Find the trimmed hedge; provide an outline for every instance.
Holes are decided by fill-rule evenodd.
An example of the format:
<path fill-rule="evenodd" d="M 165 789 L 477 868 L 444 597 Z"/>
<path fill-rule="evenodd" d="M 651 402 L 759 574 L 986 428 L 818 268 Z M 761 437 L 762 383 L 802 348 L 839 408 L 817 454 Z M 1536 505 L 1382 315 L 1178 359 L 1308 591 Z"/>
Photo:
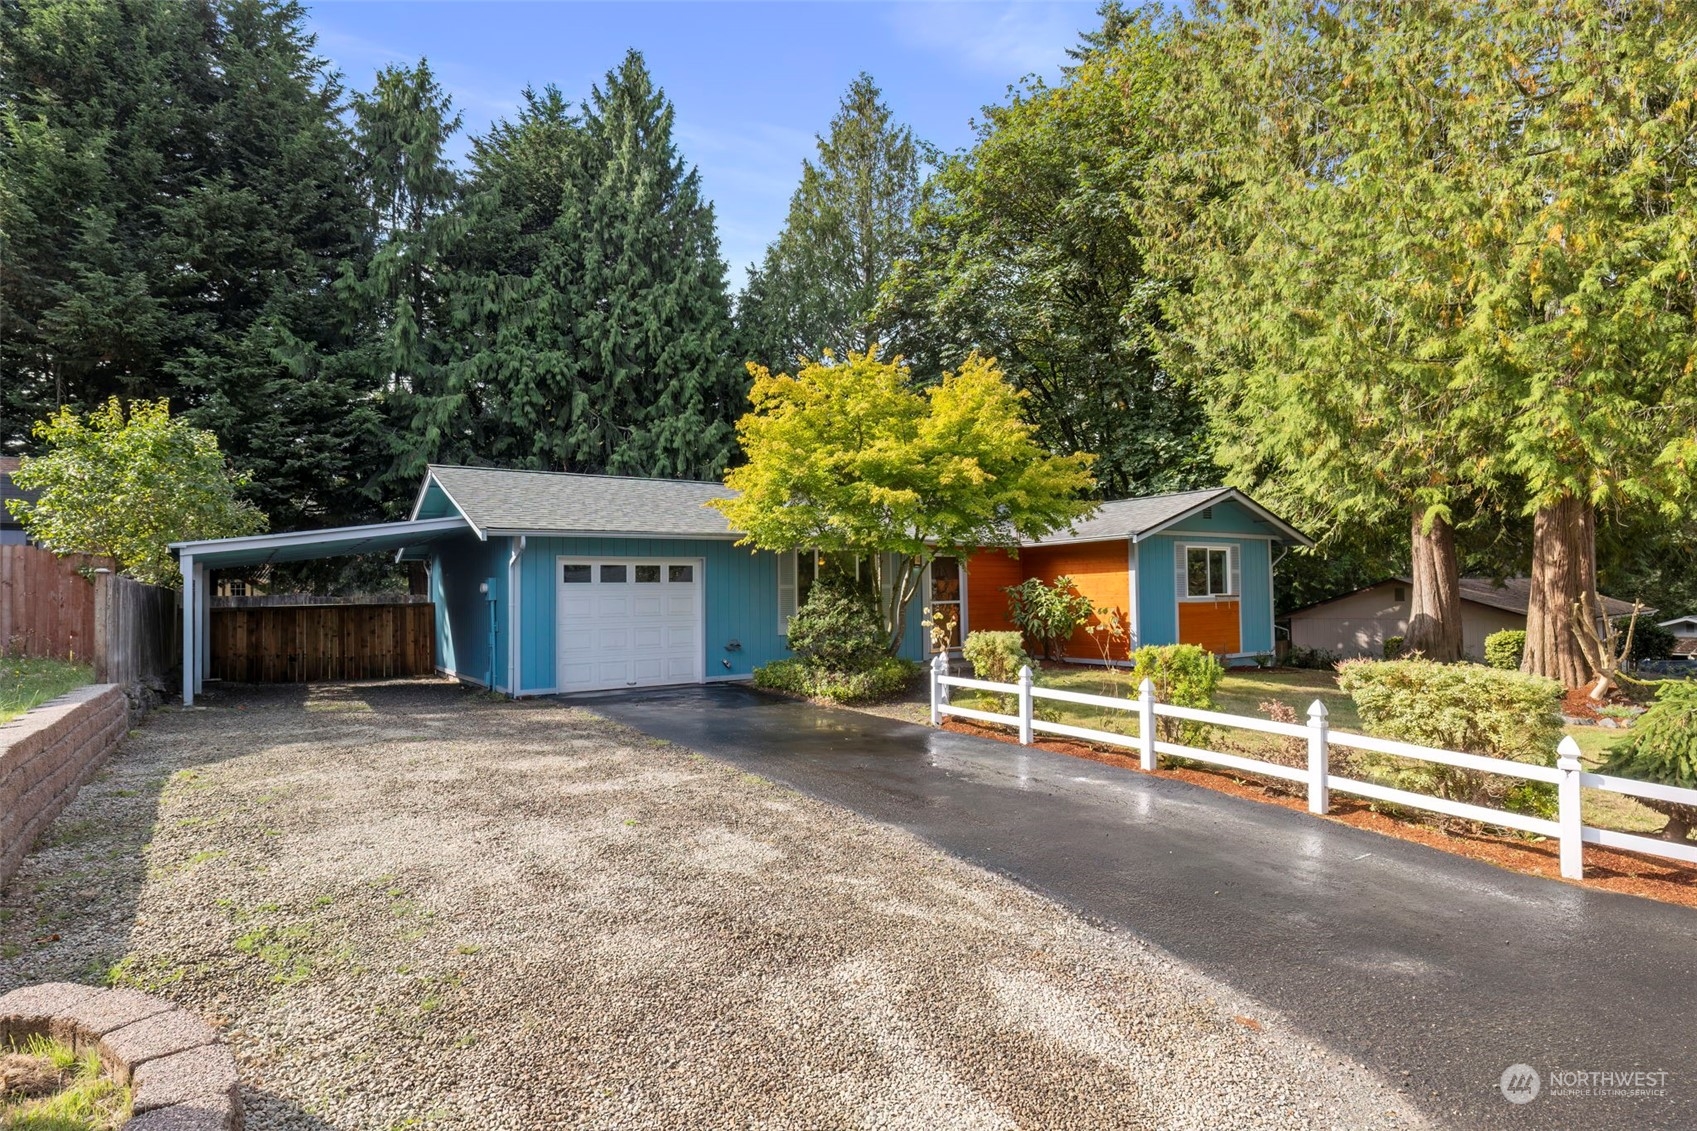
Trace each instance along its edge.
<path fill-rule="evenodd" d="M 1132 652 L 1131 686 L 1138 688 L 1146 677 L 1152 682 L 1157 701 L 1167 704 L 1210 710 L 1214 705 L 1214 694 L 1226 671 L 1214 654 L 1196 645 L 1180 644 L 1160 646 L 1147 645 Z M 1158 735 L 1165 741 L 1196 742 L 1208 729 L 1204 724 L 1162 718 L 1157 720 Z"/>
<path fill-rule="evenodd" d="M 790 658 L 775 661 L 753 670 L 753 682 L 757 687 L 794 693 L 841 703 L 863 703 L 884 700 L 905 692 L 925 670 L 923 665 L 902 658 L 885 656 L 861 671 L 837 672 L 812 666 L 800 659 Z"/>
<path fill-rule="evenodd" d="M 1555 680 L 1475 665 L 1435 663 L 1421 658 L 1390 661 L 1351 660 L 1339 665 L 1339 686 L 1351 697 L 1370 734 L 1421 745 L 1552 767 L 1563 731 L 1559 711 L 1562 689 Z M 1551 816 L 1555 806 L 1554 787 L 1498 775 L 1398 759 L 1386 784 L 1468 803 Z"/>
<path fill-rule="evenodd" d="M 1526 630 L 1506 629 L 1489 634 L 1484 640 L 1485 661 L 1493 669 L 1516 671 L 1521 667 L 1526 644 L 1527 634 Z"/>

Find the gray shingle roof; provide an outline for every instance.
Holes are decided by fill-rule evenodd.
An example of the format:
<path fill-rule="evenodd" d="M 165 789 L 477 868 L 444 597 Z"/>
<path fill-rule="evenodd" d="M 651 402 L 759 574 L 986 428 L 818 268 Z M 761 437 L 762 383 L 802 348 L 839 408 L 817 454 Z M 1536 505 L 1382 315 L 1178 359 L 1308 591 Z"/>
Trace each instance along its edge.
<path fill-rule="evenodd" d="M 705 505 L 708 500 L 733 497 L 734 492 L 719 483 L 433 465 L 428 471 L 469 520 L 481 530 L 624 533 L 724 538 L 736 535 L 721 514 Z"/>
<path fill-rule="evenodd" d="M 1293 536 L 1306 544 L 1309 540 L 1245 495 L 1231 488 L 1222 487 L 1103 502 L 1091 514 L 1077 521 L 1069 531 L 1060 531 L 1031 544 L 1044 545 L 1077 541 L 1094 541 L 1140 536 L 1154 531 L 1192 512 L 1225 500 L 1235 500 L 1252 513 L 1262 516 L 1280 535 Z"/>
<path fill-rule="evenodd" d="M 1524 615 L 1528 613 L 1530 604 L 1531 582 L 1529 578 L 1504 578 L 1500 583 L 1490 578 L 1460 578 L 1459 593 L 1462 599 Z M 1631 615 L 1633 608 L 1632 603 L 1601 595 L 1604 616 L 1612 617 Z M 1645 609 L 1646 613 L 1653 613 L 1655 609 Z M 1407 579 L 1398 579 L 1410 584 Z"/>

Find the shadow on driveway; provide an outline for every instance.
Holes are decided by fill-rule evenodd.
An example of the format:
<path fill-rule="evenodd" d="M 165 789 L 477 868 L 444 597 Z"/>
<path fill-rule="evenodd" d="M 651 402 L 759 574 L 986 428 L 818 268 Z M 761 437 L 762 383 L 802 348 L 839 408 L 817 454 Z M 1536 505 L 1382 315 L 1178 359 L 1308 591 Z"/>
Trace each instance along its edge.
<path fill-rule="evenodd" d="M 1697 953 L 1697 911 L 1525 875 L 1290 810 L 1070 757 L 843 710 L 825 710 L 724 685 L 572 696 L 572 703 L 908 831 L 960 857 L 1021 882 L 1097 922 L 1133 933 L 1281 1011 L 1306 1034 L 1406 1082 L 1411 1096 L 1436 1119 L 1461 1127 L 1697 1128 L 1697 1027 L 1692 1020 Z M 1555 1071 L 1666 1071 L 1664 1095 L 1559 1095 L 1549 1074 Z M 1499 1077 L 1513 1063 L 1538 1068 L 1545 1093 L 1525 1105 L 1509 1104 L 1498 1091 Z"/>

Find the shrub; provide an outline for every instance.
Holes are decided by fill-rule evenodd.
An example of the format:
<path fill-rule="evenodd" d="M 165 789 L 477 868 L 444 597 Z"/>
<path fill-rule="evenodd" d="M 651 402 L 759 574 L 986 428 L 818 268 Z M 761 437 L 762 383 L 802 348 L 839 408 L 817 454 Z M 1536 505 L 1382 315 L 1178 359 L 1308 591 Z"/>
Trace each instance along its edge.
<path fill-rule="evenodd" d="M 1397 658 L 1402 654 L 1405 637 L 1399 635 L 1393 635 L 1384 640 L 1382 648 L 1383 658 L 1388 660 Z"/>
<path fill-rule="evenodd" d="M 754 670 L 753 681 L 757 687 L 794 693 L 841 703 L 861 703 L 890 698 L 907 690 L 924 671 L 923 665 L 898 657 L 882 656 L 869 666 L 859 671 L 835 672 L 812 666 L 797 658 L 777 660 Z"/>
<path fill-rule="evenodd" d="M 1661 683 L 1654 703 L 1635 721 L 1629 738 L 1611 748 L 1602 772 L 1676 787 L 1697 789 L 1697 683 L 1686 681 Z M 1697 826 L 1697 807 L 1647 798 L 1642 803 L 1670 817 L 1662 835 L 1677 840 L 1686 839 L 1692 826 Z"/>
<path fill-rule="evenodd" d="M 856 672 L 868 669 L 886 654 L 886 640 L 877 608 L 866 595 L 853 587 L 852 582 L 833 573 L 825 573 L 813 586 L 806 601 L 791 621 L 788 641 L 791 652 L 811 668 L 833 672 Z"/>
<path fill-rule="evenodd" d="M 1050 585 L 1034 577 L 1004 590 L 1010 595 L 1010 618 L 1026 636 L 1040 644 L 1045 658 L 1062 658 L 1066 645 L 1073 635 L 1097 610 L 1089 600 L 1076 592 L 1071 577 L 1060 576 Z"/>
<path fill-rule="evenodd" d="M 1545 678 L 1472 665 L 1440 664 L 1420 658 L 1394 661 L 1349 660 L 1339 666 L 1339 685 L 1352 698 L 1369 733 L 1402 741 L 1538 765 L 1553 766 L 1562 732 L 1558 710 L 1562 689 L 1557 682 Z M 1552 815 L 1555 807 L 1554 787 L 1498 775 L 1426 763 L 1398 760 L 1389 785 L 1468 803 Z"/>
<path fill-rule="evenodd" d="M 1678 644 L 1678 638 L 1672 631 L 1640 616 L 1633 630 L 1632 646 L 1626 658 L 1633 667 L 1646 661 L 1670 658 Z M 1616 619 L 1615 627 L 1619 637 L 1623 640 L 1631 620 L 1630 616 Z"/>
<path fill-rule="evenodd" d="M 1524 656 L 1527 634 L 1525 630 L 1506 629 L 1489 634 L 1484 641 L 1485 661 L 1492 668 L 1502 670 L 1519 670 Z"/>
<path fill-rule="evenodd" d="M 1196 645 L 1179 644 L 1160 646 L 1144 646 L 1133 652 L 1131 677 L 1134 687 L 1140 687 L 1144 679 L 1151 680 L 1158 702 L 1207 710 L 1214 706 L 1214 694 L 1225 673 L 1222 665 L 1214 654 Z M 1165 741 L 1196 742 L 1207 730 L 1202 724 L 1162 718 L 1158 722 L 1158 735 Z"/>
<path fill-rule="evenodd" d="M 1285 661 L 1288 666 L 1296 668 L 1327 670 L 1334 668 L 1339 661 L 1339 655 L 1326 649 L 1311 649 L 1293 645 L 1287 652 Z"/>
<path fill-rule="evenodd" d="M 962 646 L 962 655 L 970 663 L 977 678 L 994 682 L 1013 683 L 1017 681 L 1020 668 L 1031 665 L 1031 659 L 1023 648 L 1023 639 L 1020 633 L 1011 631 L 976 631 L 968 634 Z"/>

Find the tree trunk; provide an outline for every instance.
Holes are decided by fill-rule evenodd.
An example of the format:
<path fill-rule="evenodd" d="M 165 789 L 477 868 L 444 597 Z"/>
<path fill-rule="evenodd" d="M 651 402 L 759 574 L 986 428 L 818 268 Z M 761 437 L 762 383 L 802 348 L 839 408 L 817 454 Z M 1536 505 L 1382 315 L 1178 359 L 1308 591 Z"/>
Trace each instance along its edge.
<path fill-rule="evenodd" d="M 1568 689 L 1588 684 L 1596 674 L 1586 658 L 1576 611 L 1582 604 L 1589 608 L 1596 599 L 1594 511 L 1588 503 L 1571 497 L 1539 508 L 1534 517 L 1531 587 L 1522 671 L 1555 679 Z"/>
<path fill-rule="evenodd" d="M 1412 586 L 1409 622 L 1403 646 L 1405 652 L 1420 652 L 1426 659 L 1447 663 L 1462 659 L 1462 629 L 1458 569 L 1453 527 L 1442 518 L 1434 517 L 1429 530 L 1423 530 L 1424 515 L 1417 508 L 1412 521 Z"/>

